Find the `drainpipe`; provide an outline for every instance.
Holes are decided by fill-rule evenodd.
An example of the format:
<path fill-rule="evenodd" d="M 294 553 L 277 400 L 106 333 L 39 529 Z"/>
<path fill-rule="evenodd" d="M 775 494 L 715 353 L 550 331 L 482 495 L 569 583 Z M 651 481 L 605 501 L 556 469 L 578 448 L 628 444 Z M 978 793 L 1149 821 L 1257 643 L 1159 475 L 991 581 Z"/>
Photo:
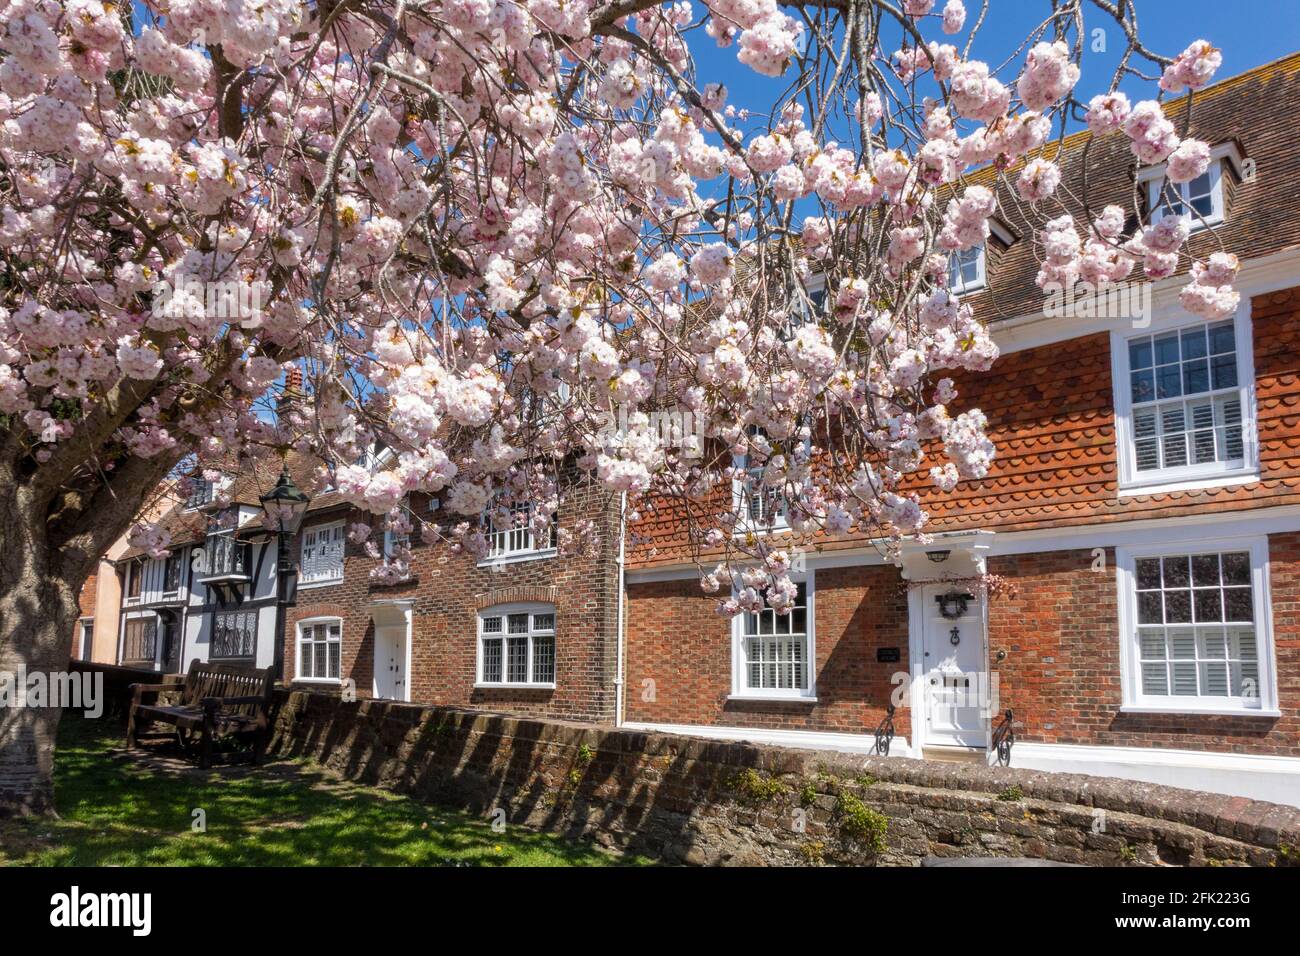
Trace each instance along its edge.
<path fill-rule="evenodd" d="M 620 507 L 618 569 L 617 628 L 617 655 L 615 685 L 616 702 L 615 727 L 623 726 L 624 719 L 625 613 L 625 548 L 627 495 L 624 491 L 621 495 Z"/>

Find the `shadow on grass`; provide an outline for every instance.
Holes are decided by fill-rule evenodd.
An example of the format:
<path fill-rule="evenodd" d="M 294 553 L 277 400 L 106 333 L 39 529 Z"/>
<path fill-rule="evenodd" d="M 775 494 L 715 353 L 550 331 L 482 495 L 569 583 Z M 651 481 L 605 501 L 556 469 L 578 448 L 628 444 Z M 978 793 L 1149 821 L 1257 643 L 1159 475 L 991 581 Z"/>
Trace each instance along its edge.
<path fill-rule="evenodd" d="M 68 715 L 61 724 L 56 765 L 56 803 L 60 818 L 0 822 L 0 863 L 37 865 L 392 866 L 598 866 L 644 864 L 646 860 L 615 856 L 594 847 L 512 826 L 495 833 L 489 821 L 462 811 L 421 804 L 409 798 L 343 781 L 303 761 L 277 760 L 255 768 L 241 765 L 202 771 L 152 753 L 144 757 L 121 753 L 122 729 L 116 724 Z M 196 810 L 201 810 L 207 830 L 195 833 Z"/>

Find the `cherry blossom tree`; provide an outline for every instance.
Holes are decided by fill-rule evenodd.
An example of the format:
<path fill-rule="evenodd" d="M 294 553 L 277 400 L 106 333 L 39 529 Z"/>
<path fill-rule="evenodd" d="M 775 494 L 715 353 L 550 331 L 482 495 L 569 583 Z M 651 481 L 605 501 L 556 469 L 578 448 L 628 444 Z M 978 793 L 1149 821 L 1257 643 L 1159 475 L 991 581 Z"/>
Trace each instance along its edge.
<path fill-rule="evenodd" d="M 1170 181 L 1188 181 L 1206 168 L 1210 151 L 1164 117 L 1163 100 L 1208 83 L 1221 56 L 1200 40 L 1171 60 L 1143 47 L 1132 0 L 1055 0 L 1032 15 L 995 64 L 970 54 L 987 9 L 925 0 L 706 0 L 700 3 L 626 0 L 153 0 L 117 6 L 98 0 L 0 0 L 0 516 L 0 671 L 63 669 L 80 587 L 108 545 L 127 531 L 160 478 L 244 469 L 257 457 L 304 451 L 325 462 L 318 475 L 401 534 L 417 533 L 481 556 L 491 530 L 521 520 L 548 523 L 575 482 L 625 496 L 628 517 L 669 508 L 701 556 L 701 581 L 724 613 L 792 603 L 788 553 L 744 529 L 751 516 L 730 494 L 735 480 L 781 499 L 794 535 L 861 533 L 888 551 L 925 532 L 926 513 L 902 480 L 921 470 L 941 490 L 984 475 L 995 453 L 978 409 L 950 415 L 954 372 L 988 370 L 998 353 L 986 329 L 947 287 L 949 257 L 986 239 L 999 192 L 967 177 L 988 166 L 1010 181 L 1033 218 L 1041 285 L 1163 278 L 1179 268 L 1190 223 L 1175 216 L 1125 236 L 1126 209 L 1110 206 L 1076 222 L 1044 145 L 1076 126 L 1128 138 L 1140 163 L 1167 162 Z M 0 806 L 38 812 L 50 808 L 55 708 L 0 709 Z M 1195 265 L 1181 300 L 1198 315 L 1227 314 L 1236 260 L 1225 250 Z M 778 93 L 756 110 L 695 66 L 705 45 L 726 48 Z M 1073 95 L 1095 26 L 1123 53 L 1112 75 L 1089 78 L 1101 93 L 1085 103 Z M 158 554 L 171 543 L 158 526 L 138 526 L 131 539 Z M 435 522 L 405 510 L 411 491 L 439 497 Z M 590 526 L 563 529 L 565 549 L 589 546 Z M 1146 81 L 1152 98 L 1130 104 L 1120 82 Z M 410 554 L 399 547 L 379 573 L 401 577 Z M 392 450 L 385 468 L 357 464 L 375 446 Z M 276 403 L 289 371 L 302 388 Z M 692 425 L 664 432 L 661 413 Z"/>

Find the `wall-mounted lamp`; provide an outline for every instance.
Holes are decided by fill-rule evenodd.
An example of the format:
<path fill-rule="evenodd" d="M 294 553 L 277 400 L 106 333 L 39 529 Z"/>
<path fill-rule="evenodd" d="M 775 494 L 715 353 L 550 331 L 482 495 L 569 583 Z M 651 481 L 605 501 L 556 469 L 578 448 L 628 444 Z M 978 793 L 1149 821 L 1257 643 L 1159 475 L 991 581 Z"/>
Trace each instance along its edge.
<path fill-rule="evenodd" d="M 941 563 L 947 560 L 951 553 L 951 550 L 934 550 L 925 552 L 928 558 L 932 562 L 937 563 Z"/>

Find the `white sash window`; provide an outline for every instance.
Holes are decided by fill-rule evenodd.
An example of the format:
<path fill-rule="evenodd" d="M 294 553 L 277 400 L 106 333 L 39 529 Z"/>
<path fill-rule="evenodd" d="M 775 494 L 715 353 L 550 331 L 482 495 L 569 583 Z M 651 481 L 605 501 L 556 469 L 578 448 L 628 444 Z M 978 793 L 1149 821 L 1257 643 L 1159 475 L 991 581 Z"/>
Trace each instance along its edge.
<path fill-rule="evenodd" d="M 1237 539 L 1185 546 L 1118 551 L 1121 629 L 1124 653 L 1122 671 L 1125 709 L 1144 711 L 1276 714 L 1277 704 L 1267 588 L 1267 539 Z"/>

